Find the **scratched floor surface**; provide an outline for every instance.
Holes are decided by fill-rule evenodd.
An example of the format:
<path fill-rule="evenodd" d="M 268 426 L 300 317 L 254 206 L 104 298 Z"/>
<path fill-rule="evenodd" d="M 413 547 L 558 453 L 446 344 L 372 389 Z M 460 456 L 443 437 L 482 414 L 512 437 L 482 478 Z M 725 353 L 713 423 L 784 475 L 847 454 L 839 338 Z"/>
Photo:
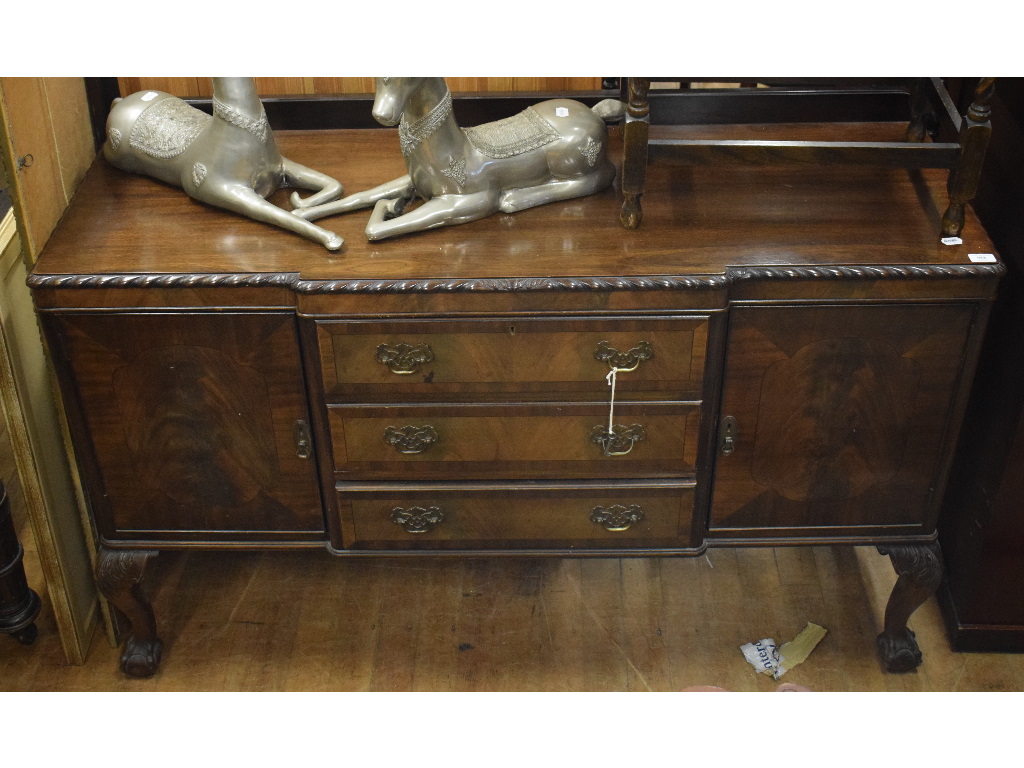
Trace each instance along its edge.
<path fill-rule="evenodd" d="M 321 552 L 231 553 L 163 553 L 151 565 L 145 579 L 166 647 L 160 672 L 146 680 L 127 679 L 117 670 L 117 652 L 98 633 L 85 666 L 65 665 L 48 604 L 39 619 L 40 638 L 29 648 L 0 636 L 0 690 L 115 691 L 291 690 L 300 691 L 675 691 L 694 685 L 715 685 L 738 691 L 772 691 L 779 683 L 754 673 L 738 649 L 741 644 L 767 637 L 787 642 L 811 620 L 829 631 L 807 660 L 781 679 L 823 691 L 1024 691 L 1024 654 L 955 654 L 950 651 L 934 599 L 927 602 L 911 619 L 926 660 L 915 674 L 883 675 L 873 645 L 895 575 L 888 561 L 870 548 L 818 548 L 712 550 L 707 557 L 647 559 L 338 559 Z M 45 594 L 30 558 L 29 581 Z"/>

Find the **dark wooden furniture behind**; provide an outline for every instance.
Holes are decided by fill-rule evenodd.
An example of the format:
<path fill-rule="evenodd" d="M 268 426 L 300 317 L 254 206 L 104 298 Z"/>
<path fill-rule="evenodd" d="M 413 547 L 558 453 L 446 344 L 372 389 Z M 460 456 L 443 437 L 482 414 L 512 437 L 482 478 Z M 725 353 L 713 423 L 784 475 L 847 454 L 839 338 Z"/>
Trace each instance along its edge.
<path fill-rule="evenodd" d="M 33 644 L 37 636 L 35 621 L 41 609 L 41 602 L 37 593 L 28 586 L 23 561 L 24 550 L 18 538 L 11 512 L 9 500 L 5 486 L 0 481 L 0 633 L 8 633 L 25 645 Z"/>
<path fill-rule="evenodd" d="M 650 168 L 648 228 L 626 231 L 618 223 L 618 190 L 373 245 L 364 240 L 362 214 L 330 220 L 347 245 L 335 255 L 282 231 L 200 205 L 169 187 L 115 170 L 99 159 L 29 277 L 57 370 L 100 544 L 98 584 L 132 624 L 121 666 L 132 675 L 155 672 L 161 648 L 155 620 L 139 586 L 147 559 L 165 548 L 325 548 L 339 556 L 434 554 L 597 556 L 697 555 L 708 546 L 874 544 L 884 548 L 900 575 L 884 618 L 879 647 L 888 670 L 911 670 L 921 661 L 907 618 L 934 589 L 942 571 L 935 525 L 981 337 L 1002 268 L 982 227 L 968 214 L 961 245 L 941 245 L 936 200 L 944 199 L 944 174 L 889 168 Z M 353 191 L 401 174 L 403 166 L 394 131 L 280 132 L 283 153 L 338 177 Z M 902 135 L 906 125 L 847 127 L 857 135 Z M 614 411 L 607 377 L 615 369 Z"/>
<path fill-rule="evenodd" d="M 771 130 L 758 133 L 667 136 L 651 132 L 650 78 L 628 78 L 625 93 L 627 108 L 624 140 L 621 223 L 627 228 L 639 227 L 643 218 L 641 202 L 648 162 L 684 164 L 764 164 L 873 165 L 910 168 L 943 168 L 948 170 L 948 204 L 942 217 L 941 235 L 958 237 L 963 227 L 966 207 L 976 192 L 991 130 L 989 104 L 994 88 L 994 78 L 979 80 L 974 97 L 962 118 L 940 78 L 915 78 L 910 80 L 770 81 L 768 88 L 744 88 L 713 94 L 704 91 L 678 93 L 664 111 L 677 113 L 668 121 L 691 123 L 709 120 L 716 122 L 756 123 L 827 120 L 869 120 L 863 113 L 885 107 L 881 94 L 902 96 L 911 117 L 902 136 L 888 139 L 841 139 L 816 134 L 792 139 Z"/>
<path fill-rule="evenodd" d="M 1024 78 L 1002 79 L 992 103 L 993 138 L 975 206 L 1004 257 L 1008 273 L 1001 283 L 984 344 L 956 460 L 957 471 L 952 477 L 943 507 L 941 539 L 949 569 L 938 595 L 954 649 L 960 650 L 1024 652 L 1024 506 Z"/>

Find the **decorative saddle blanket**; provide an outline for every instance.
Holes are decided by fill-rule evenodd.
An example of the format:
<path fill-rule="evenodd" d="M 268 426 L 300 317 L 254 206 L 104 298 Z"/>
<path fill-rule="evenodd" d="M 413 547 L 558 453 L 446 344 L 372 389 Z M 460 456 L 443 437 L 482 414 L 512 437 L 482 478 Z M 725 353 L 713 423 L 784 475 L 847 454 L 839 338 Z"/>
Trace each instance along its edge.
<path fill-rule="evenodd" d="M 560 138 L 560 134 L 531 106 L 527 109 L 511 117 L 474 127 L 464 130 L 470 142 L 478 151 L 491 158 L 508 158 L 548 144 Z"/>
<path fill-rule="evenodd" d="M 198 135 L 212 120 L 211 116 L 176 98 L 166 98 L 148 107 L 141 113 L 132 127 L 129 140 L 131 146 L 151 156 L 159 158 L 171 158 L 181 154 L 187 149 Z"/>

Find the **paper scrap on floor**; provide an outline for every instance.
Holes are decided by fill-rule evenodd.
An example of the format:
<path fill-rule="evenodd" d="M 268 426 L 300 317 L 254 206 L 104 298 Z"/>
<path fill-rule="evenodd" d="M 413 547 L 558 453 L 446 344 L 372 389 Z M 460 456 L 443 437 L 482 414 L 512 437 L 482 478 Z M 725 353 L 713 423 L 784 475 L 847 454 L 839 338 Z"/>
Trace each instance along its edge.
<path fill-rule="evenodd" d="M 778 647 L 773 639 L 765 638 L 759 641 L 745 644 L 740 649 L 746 659 L 758 673 L 769 675 L 777 679 L 794 667 L 804 661 L 825 635 L 827 630 L 818 625 L 808 622 L 806 627 L 793 640 Z"/>

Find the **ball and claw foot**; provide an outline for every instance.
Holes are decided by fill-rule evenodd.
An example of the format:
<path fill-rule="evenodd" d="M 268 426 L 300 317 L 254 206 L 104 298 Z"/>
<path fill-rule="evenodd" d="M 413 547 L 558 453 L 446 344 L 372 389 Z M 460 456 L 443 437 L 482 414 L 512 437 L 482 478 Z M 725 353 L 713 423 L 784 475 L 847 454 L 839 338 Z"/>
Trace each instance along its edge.
<path fill-rule="evenodd" d="M 162 642 L 158 639 L 151 641 L 144 641 L 130 636 L 125 644 L 120 663 L 122 671 L 129 676 L 141 678 L 151 677 L 158 670 L 162 653 Z"/>
<path fill-rule="evenodd" d="M 883 633 L 878 636 L 877 645 L 885 670 L 891 673 L 905 673 L 914 671 L 920 666 L 923 657 L 913 632 L 907 628 L 903 636 L 889 636 Z"/>

